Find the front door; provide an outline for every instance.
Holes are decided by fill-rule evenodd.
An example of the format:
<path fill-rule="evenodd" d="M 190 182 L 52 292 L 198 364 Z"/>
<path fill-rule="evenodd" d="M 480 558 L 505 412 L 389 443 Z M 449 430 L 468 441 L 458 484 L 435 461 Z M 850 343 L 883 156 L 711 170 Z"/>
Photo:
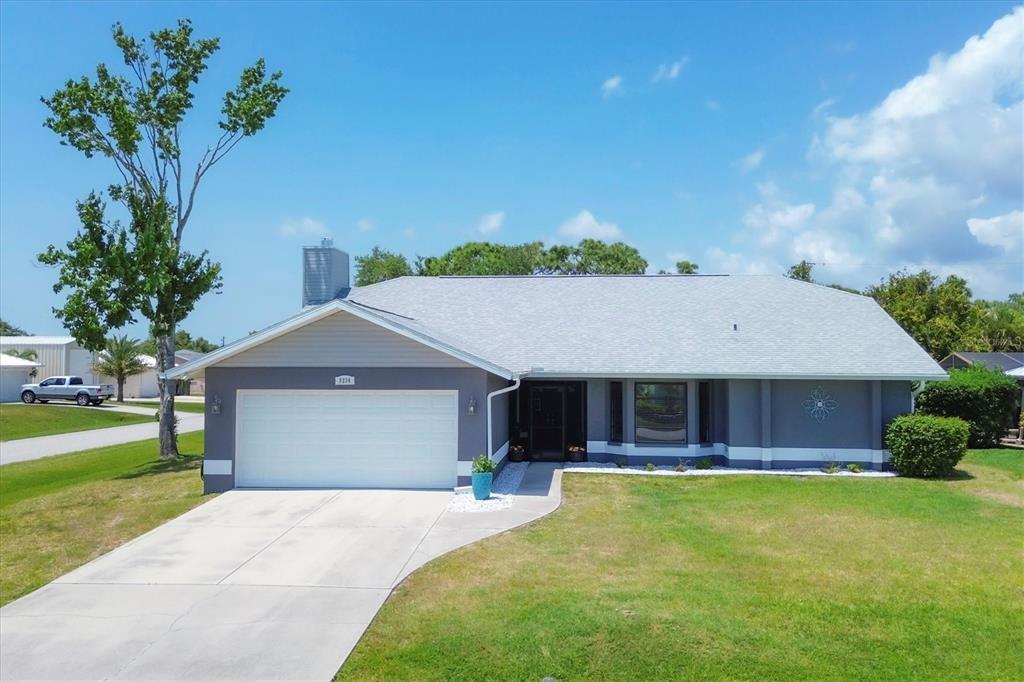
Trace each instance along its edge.
<path fill-rule="evenodd" d="M 565 447 L 565 391 L 563 386 L 531 386 L 530 391 L 531 455 L 535 458 L 564 459 Z"/>

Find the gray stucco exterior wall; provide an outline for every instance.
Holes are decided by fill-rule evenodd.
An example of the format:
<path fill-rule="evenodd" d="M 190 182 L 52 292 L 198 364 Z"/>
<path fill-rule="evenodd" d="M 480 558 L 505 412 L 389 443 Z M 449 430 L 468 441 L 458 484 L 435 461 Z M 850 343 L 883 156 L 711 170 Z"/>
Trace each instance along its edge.
<path fill-rule="evenodd" d="M 769 447 L 804 448 L 873 448 L 872 432 L 871 381 L 771 381 L 772 407 L 771 411 L 772 439 Z M 819 422 L 806 411 L 804 403 L 818 387 L 837 402 L 835 411 Z"/>
<path fill-rule="evenodd" d="M 507 392 L 495 396 L 491 402 L 491 427 L 493 452 L 489 454 L 494 457 L 497 452 L 509 439 L 509 425 L 508 421 L 509 411 L 509 397 L 513 392 Z M 487 394 L 510 386 L 511 382 L 495 375 L 487 374 Z M 481 403 L 481 409 L 486 408 Z M 485 412 L 482 417 L 486 419 Z"/>
<path fill-rule="evenodd" d="M 236 391 L 240 389 L 319 389 L 344 391 L 347 387 L 334 387 L 334 377 L 345 373 L 356 378 L 354 389 L 435 389 L 458 390 L 459 396 L 458 460 L 467 461 L 486 450 L 486 416 L 484 409 L 488 387 L 489 372 L 475 368 L 439 368 L 289 367 L 240 368 L 211 367 L 206 370 L 206 393 L 208 401 L 220 398 L 222 412 L 218 415 L 208 414 L 205 431 L 205 459 L 210 460 L 235 460 Z M 234 487 L 234 465 L 230 475 L 205 475 L 204 481 L 205 492 L 220 492 Z M 467 414 L 470 397 L 477 401 L 477 413 L 473 417 Z"/>
<path fill-rule="evenodd" d="M 756 447 L 761 447 L 761 396 L 760 382 L 756 380 L 728 380 L 728 408 L 727 412 L 728 436 L 725 442 L 730 445 Z"/>

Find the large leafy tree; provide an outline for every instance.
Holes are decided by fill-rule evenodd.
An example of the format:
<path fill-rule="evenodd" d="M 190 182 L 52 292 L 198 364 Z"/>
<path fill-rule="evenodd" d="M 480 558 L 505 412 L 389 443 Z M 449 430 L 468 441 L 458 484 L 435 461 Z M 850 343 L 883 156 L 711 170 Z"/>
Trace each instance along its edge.
<path fill-rule="evenodd" d="M 813 282 L 813 268 L 815 263 L 809 262 L 805 260 L 801 260 L 800 262 L 791 266 L 787 271 L 786 276 L 792 279 L 807 282 Z"/>
<path fill-rule="evenodd" d="M 281 72 L 268 74 L 262 58 L 243 70 L 236 86 L 223 95 L 218 137 L 188 166 L 182 148 L 185 117 L 193 107 L 194 89 L 210 58 L 219 48 L 219 38 L 195 39 L 190 21 L 181 19 L 176 26 L 150 33 L 148 41 L 128 35 L 119 23 L 113 27 L 113 40 L 121 52 L 126 70 L 122 75 L 99 63 L 94 76 L 71 80 L 43 102 L 51 112 L 44 125 L 87 157 L 103 157 L 113 163 L 119 181 L 107 188 L 108 197 L 123 208 L 124 221 L 108 217 L 106 204 L 96 191 L 77 204 L 82 229 L 63 249 L 50 246 L 39 260 L 60 269 L 55 291 L 70 290 L 65 304 L 54 313 L 86 348 L 100 350 L 108 331 L 135 321 L 139 314 L 150 322 L 160 372 L 173 367 L 176 328 L 203 295 L 220 287 L 220 266 L 209 259 L 206 252 L 195 254 L 182 249 L 182 235 L 194 211 L 199 186 L 209 171 L 246 138 L 260 132 L 288 91 L 280 84 Z M 173 386 L 160 379 L 160 455 L 169 459 L 177 455 L 174 420 Z"/>
<path fill-rule="evenodd" d="M 357 273 L 355 280 L 356 286 L 366 286 L 394 278 L 414 274 L 405 256 L 374 246 L 370 254 L 356 257 Z"/>
<path fill-rule="evenodd" d="M 194 337 L 187 331 L 182 329 L 176 329 L 175 334 L 175 350 L 192 350 L 203 353 L 208 353 L 218 348 L 218 345 L 200 336 Z M 151 337 L 140 343 L 140 349 L 142 353 L 155 356 L 156 355 L 157 343 L 155 339 Z"/>
<path fill-rule="evenodd" d="M 124 402 L 124 385 L 127 377 L 143 373 L 147 369 L 140 356 L 141 350 L 141 345 L 137 339 L 133 339 L 123 336 L 113 336 L 106 340 L 105 348 L 97 354 L 96 359 L 93 364 L 93 372 L 100 375 L 114 378 L 117 386 L 116 401 Z"/>
<path fill-rule="evenodd" d="M 979 309 L 971 302 L 971 292 L 964 279 L 952 275 L 941 281 L 926 269 L 916 273 L 901 271 L 891 274 L 877 285 L 868 288 L 865 293 L 874 298 L 889 315 L 929 353 L 939 360 L 954 351 L 987 350 L 980 323 Z"/>
<path fill-rule="evenodd" d="M 534 242 L 517 245 L 508 245 L 485 242 L 470 242 L 453 248 L 441 256 L 422 258 L 417 265 L 418 274 L 429 276 L 456 275 L 532 275 L 539 267 L 544 254 L 543 243 Z"/>
<path fill-rule="evenodd" d="M 688 260 L 681 260 L 676 262 L 676 270 L 677 274 L 688 274 L 686 275 L 698 274 L 699 268 L 698 264 Z"/>
<path fill-rule="evenodd" d="M 609 244 L 599 240 L 585 239 L 575 246 L 567 245 L 556 245 L 549 248 L 544 256 L 542 268 L 544 272 L 566 275 L 627 274 L 644 274 L 649 263 L 640 255 L 638 250 L 621 242 L 617 242 Z"/>
<path fill-rule="evenodd" d="M 1013 293 L 1004 301 L 977 300 L 975 304 L 980 318 L 980 332 L 987 350 L 1007 352 L 1024 352 L 1024 293 Z"/>

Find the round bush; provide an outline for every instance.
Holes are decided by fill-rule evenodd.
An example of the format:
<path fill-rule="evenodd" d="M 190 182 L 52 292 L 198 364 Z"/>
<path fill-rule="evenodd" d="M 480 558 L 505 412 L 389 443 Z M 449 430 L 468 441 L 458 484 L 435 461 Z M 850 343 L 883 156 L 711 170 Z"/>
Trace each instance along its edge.
<path fill-rule="evenodd" d="M 904 415 L 896 418 L 890 423 L 886 433 L 886 445 L 891 454 L 890 464 L 902 475 L 924 477 L 936 477 L 949 475 L 965 454 L 970 432 L 969 424 L 960 418 L 923 415 Z"/>
<path fill-rule="evenodd" d="M 917 399 L 916 411 L 924 414 L 949 417 L 959 417 L 969 423 L 969 447 L 996 447 L 1011 425 L 1014 408 L 1020 390 L 1015 381 L 997 369 L 991 369 L 979 363 L 969 367 L 950 370 L 948 381 L 929 383 Z"/>

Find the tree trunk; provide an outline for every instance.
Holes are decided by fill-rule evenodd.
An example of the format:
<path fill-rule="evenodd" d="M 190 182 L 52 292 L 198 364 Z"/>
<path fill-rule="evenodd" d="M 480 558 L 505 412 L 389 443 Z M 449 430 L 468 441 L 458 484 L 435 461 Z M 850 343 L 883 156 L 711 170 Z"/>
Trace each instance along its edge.
<path fill-rule="evenodd" d="M 125 382 L 125 376 L 119 376 L 116 378 L 117 382 L 117 396 L 116 398 L 117 402 L 122 403 L 124 402 L 123 394 L 123 390 Z"/>
<path fill-rule="evenodd" d="M 173 459 L 178 456 L 174 407 L 175 380 L 163 379 L 163 373 L 174 367 L 175 341 L 173 326 L 156 338 L 160 401 L 159 438 L 161 459 Z"/>

